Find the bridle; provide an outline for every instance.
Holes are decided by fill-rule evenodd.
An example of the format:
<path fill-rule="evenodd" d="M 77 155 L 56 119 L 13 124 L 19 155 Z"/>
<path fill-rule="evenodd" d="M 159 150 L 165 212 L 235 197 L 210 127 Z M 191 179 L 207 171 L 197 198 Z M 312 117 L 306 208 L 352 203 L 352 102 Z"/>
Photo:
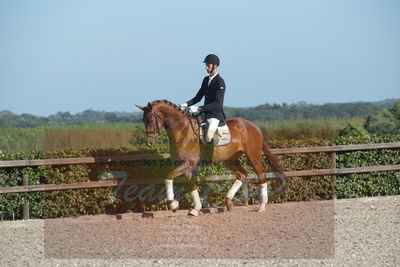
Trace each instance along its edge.
<path fill-rule="evenodd" d="M 151 109 L 151 106 L 149 106 L 149 110 L 153 115 L 155 119 L 156 129 L 156 131 L 147 131 L 146 129 L 146 135 L 153 138 L 158 136 L 159 134 L 160 136 L 160 129 L 158 119 L 163 120 L 162 117 L 161 117 Z M 145 124 L 146 124 L 145 118 L 144 120 Z"/>
<path fill-rule="evenodd" d="M 156 130 L 157 131 L 148 131 L 146 130 L 145 132 L 148 137 L 156 138 L 159 134 L 160 136 L 160 129 L 158 119 L 162 120 L 160 121 L 165 121 L 165 119 L 164 119 L 153 110 L 149 104 L 149 108 L 148 109 L 154 117 L 155 118 Z M 200 136 L 199 135 L 195 130 L 192 121 L 189 117 L 185 116 L 186 117 L 187 117 L 190 123 L 192 129 L 196 136 Z M 164 123 L 164 125 L 166 129 L 171 128 L 181 121 L 182 120 L 178 120 L 176 123 L 171 126 L 167 127 Z M 144 119 L 144 121 L 146 125 L 146 121 Z"/>

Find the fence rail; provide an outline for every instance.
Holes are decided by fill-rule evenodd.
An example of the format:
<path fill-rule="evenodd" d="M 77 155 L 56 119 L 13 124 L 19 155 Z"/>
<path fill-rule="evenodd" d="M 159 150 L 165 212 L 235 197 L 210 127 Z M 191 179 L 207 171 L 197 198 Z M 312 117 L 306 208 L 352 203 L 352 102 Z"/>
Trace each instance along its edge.
<path fill-rule="evenodd" d="M 382 171 L 395 171 L 400 170 L 400 164 L 396 165 L 375 166 L 352 168 L 346 168 L 336 169 L 336 152 L 343 152 L 382 149 L 400 149 L 400 142 L 393 143 L 385 143 L 352 145 L 328 146 L 295 148 L 287 148 L 271 149 L 272 153 L 276 155 L 311 153 L 326 153 L 330 154 L 331 162 L 331 169 L 325 169 L 293 171 L 284 172 L 287 178 L 331 175 L 336 179 L 336 175 L 344 174 L 363 173 Z M 69 165 L 76 164 L 113 163 L 126 161 L 145 160 L 152 160 L 169 159 L 169 154 L 140 154 L 135 155 L 126 155 L 76 158 L 45 159 L 41 160 L 31 160 L 27 159 L 23 160 L 0 161 L 0 168 L 30 167 L 35 166 Z M 75 189 L 81 189 L 107 187 L 113 187 L 118 186 L 118 180 L 97 181 L 62 184 L 29 185 L 27 174 L 24 174 L 22 186 L 10 187 L 0 187 L 0 194 L 30 192 L 36 192 L 60 190 Z M 148 179 L 144 180 L 138 179 L 128 179 L 124 185 L 141 184 L 139 185 L 156 184 L 164 184 L 164 179 L 159 178 L 155 179 Z M 209 181 L 235 180 L 235 175 L 215 175 L 203 178 L 203 180 Z M 29 218 L 29 207 L 26 203 L 24 206 L 24 219 Z M 181 176 L 175 179 L 175 183 L 181 183 L 185 181 Z M 254 174 L 250 174 L 247 178 L 254 179 L 258 177 Z M 273 174 L 268 172 L 267 177 L 272 178 Z M 333 188 L 335 185 L 335 179 L 334 180 Z"/>
<path fill-rule="evenodd" d="M 15 167 L 23 167 L 42 166 L 81 164 L 106 163 L 139 160 L 149 160 L 168 159 L 170 154 L 138 154 L 136 155 L 124 155 L 112 156 L 90 157 L 68 158 L 51 159 L 33 160 L 28 159 L 24 160 L 0 161 L 0 168 Z M 351 151 L 369 150 L 378 149 L 391 149 L 400 148 L 400 142 L 396 142 L 392 143 L 385 143 L 369 144 L 351 145 L 329 146 L 312 147 L 294 148 L 287 148 L 271 149 L 271 152 L 276 155 L 289 154 L 314 153 L 331 153 Z"/>

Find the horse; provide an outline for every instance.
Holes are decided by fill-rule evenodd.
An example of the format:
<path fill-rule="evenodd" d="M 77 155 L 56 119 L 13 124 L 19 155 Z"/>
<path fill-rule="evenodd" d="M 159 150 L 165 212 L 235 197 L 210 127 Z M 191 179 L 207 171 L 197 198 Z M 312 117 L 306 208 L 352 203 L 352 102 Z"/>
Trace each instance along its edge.
<path fill-rule="evenodd" d="M 198 131 L 199 127 L 197 117 L 184 111 L 177 105 L 167 100 L 156 100 L 148 103 L 146 106 L 135 105 L 143 111 L 143 121 L 145 125 L 146 141 L 148 146 L 152 146 L 155 142 L 156 138 L 160 135 L 160 129 L 165 128 L 170 142 L 170 149 L 171 157 L 176 159 L 179 165 L 168 174 L 165 181 L 167 200 L 170 210 L 177 211 L 180 203 L 174 199 L 173 186 L 173 181 L 176 176 L 185 175 L 188 181 L 194 207 L 190 209 L 188 215 L 197 216 L 202 207 L 198 191 L 196 185 L 192 176 L 196 173 L 202 157 L 201 153 L 203 144 L 200 143 Z M 272 154 L 264 139 L 262 131 L 253 123 L 243 118 L 234 118 L 225 120 L 231 133 L 232 140 L 228 145 L 214 147 L 213 156 L 211 160 L 212 163 L 224 162 L 227 168 L 235 174 L 236 180 L 228 192 L 226 198 L 226 207 L 229 212 L 233 206 L 233 198 L 235 194 L 241 186 L 248 174 L 241 164 L 239 159 L 244 153 L 250 165 L 257 175 L 259 182 L 261 197 L 261 203 L 257 211 L 260 212 L 265 211 L 265 206 L 268 201 L 268 194 L 266 170 L 263 166 L 262 161 L 262 155 L 265 156 L 275 175 L 280 179 L 281 187 L 285 186 L 286 178 L 276 156 Z"/>

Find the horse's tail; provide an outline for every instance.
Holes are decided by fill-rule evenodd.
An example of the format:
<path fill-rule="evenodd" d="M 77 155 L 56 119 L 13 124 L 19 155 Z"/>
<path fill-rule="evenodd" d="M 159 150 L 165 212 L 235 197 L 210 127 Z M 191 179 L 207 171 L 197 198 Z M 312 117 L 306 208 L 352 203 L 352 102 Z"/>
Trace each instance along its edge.
<path fill-rule="evenodd" d="M 283 171 L 283 170 L 278 161 L 278 159 L 271 151 L 267 144 L 264 141 L 262 148 L 264 155 L 268 161 L 270 165 L 273 172 L 275 172 L 275 176 L 279 176 L 278 177 L 281 181 L 281 186 L 279 187 L 285 187 L 286 181 L 286 176 Z"/>

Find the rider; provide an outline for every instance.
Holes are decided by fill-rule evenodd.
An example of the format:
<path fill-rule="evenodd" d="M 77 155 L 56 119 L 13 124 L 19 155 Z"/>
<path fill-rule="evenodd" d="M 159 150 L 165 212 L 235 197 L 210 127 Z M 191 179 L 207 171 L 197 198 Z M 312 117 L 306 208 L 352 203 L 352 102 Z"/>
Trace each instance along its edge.
<path fill-rule="evenodd" d="M 205 100 L 204 105 L 199 107 L 198 112 L 203 113 L 205 118 L 207 119 L 207 127 L 206 142 L 213 145 L 213 137 L 216 130 L 219 124 L 225 121 L 226 118 L 223 110 L 223 106 L 224 96 L 226 88 L 225 83 L 223 79 L 219 74 L 218 69 L 217 69 L 220 63 L 218 56 L 211 54 L 206 56 L 204 60 L 206 70 L 209 75 L 204 78 L 201 87 L 194 98 L 179 106 L 184 109 L 193 105 L 197 103 L 205 96 Z"/>

